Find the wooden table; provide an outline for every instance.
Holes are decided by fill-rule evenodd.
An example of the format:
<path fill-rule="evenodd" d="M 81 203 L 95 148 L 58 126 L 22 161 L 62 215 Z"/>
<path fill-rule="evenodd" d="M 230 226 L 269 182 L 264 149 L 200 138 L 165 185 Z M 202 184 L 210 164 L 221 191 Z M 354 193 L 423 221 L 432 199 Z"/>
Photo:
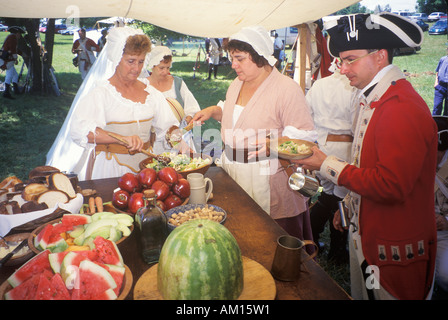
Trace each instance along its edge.
<path fill-rule="evenodd" d="M 244 256 L 256 261 L 270 271 L 276 246 L 276 239 L 286 232 L 253 201 L 221 168 L 211 167 L 206 174 L 213 182 L 213 198 L 209 203 L 222 207 L 227 213 L 227 219 L 224 225 L 230 230 L 236 239 Z M 302 273 L 300 279 L 295 282 L 288 282 L 276 281 L 277 294 L 276 299 L 281 300 L 348 300 L 350 297 L 313 259 L 305 263 L 306 271 Z M 146 264 L 141 258 L 139 240 L 139 233 L 136 227 L 131 236 L 118 245 L 125 263 L 132 272 L 134 285 L 140 277 L 151 265 Z M 81 181 L 79 185 L 84 189 L 89 188 L 95 189 L 100 196 L 106 201 L 111 201 L 113 191 L 117 186 L 117 178 Z M 0 284 L 15 270 L 10 267 L 5 267 L 0 270 Z M 133 300 L 133 287 L 127 298 Z"/>

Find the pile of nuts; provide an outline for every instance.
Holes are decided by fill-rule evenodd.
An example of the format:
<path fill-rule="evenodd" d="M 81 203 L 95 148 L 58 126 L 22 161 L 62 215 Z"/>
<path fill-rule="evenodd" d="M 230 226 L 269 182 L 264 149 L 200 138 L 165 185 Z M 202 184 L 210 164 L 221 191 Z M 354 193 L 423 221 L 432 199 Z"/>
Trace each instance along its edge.
<path fill-rule="evenodd" d="M 171 216 L 168 220 L 168 223 L 176 227 L 187 221 L 194 219 L 208 219 L 213 221 L 220 222 L 224 219 L 225 213 L 220 211 L 216 211 L 214 207 L 206 205 L 202 208 L 198 207 L 197 208 L 188 210 L 184 212 L 174 213 Z"/>

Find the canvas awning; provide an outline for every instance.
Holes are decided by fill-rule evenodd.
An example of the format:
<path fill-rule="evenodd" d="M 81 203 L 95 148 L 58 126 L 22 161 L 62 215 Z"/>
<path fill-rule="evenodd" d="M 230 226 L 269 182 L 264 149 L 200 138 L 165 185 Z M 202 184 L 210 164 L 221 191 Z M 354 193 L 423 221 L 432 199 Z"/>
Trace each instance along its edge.
<path fill-rule="evenodd" d="M 260 25 L 269 30 L 298 25 L 302 23 L 311 22 L 358 2 L 357 0 L 321 0 L 317 1 L 301 0 L 154 0 L 35 0 L 16 0 L 14 1 L 3 1 L 0 16 L 5 17 L 30 18 L 65 18 L 88 17 L 110 17 L 117 16 L 141 20 L 158 26 L 184 34 L 201 37 L 227 37 L 246 26 Z"/>

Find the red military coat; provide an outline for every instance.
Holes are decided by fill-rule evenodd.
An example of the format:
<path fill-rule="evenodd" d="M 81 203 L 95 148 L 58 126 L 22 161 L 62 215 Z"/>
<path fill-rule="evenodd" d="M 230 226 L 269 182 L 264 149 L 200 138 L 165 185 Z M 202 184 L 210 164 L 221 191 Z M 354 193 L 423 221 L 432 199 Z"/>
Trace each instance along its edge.
<path fill-rule="evenodd" d="M 358 218 L 358 231 L 361 239 L 362 253 L 368 265 L 378 266 L 380 271 L 379 278 L 381 286 L 398 299 L 425 299 L 432 284 L 436 251 L 436 235 L 434 205 L 434 184 L 436 168 L 437 140 L 437 127 L 426 104 L 408 81 L 401 79 L 387 83 L 385 93 L 378 96 L 381 97 L 369 105 L 373 112 L 369 120 L 360 120 L 358 127 L 366 126 L 365 131 L 360 130 L 356 133 L 363 136 L 358 165 L 343 164 L 337 159 L 324 162 L 322 170 L 326 170 L 331 173 L 338 183 L 359 195 L 360 199 Z"/>

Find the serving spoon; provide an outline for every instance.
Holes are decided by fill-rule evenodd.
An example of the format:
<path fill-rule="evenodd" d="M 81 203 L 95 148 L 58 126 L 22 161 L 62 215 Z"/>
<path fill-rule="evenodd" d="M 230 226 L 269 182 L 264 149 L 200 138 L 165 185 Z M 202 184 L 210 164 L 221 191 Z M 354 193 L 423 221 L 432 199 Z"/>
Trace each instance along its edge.
<path fill-rule="evenodd" d="M 142 149 L 141 152 L 148 156 L 161 162 L 165 165 L 168 165 L 171 161 L 172 160 L 168 157 L 160 155 L 155 155 L 146 150 Z M 127 141 L 125 140 L 120 136 L 116 134 L 111 132 L 107 132 L 108 135 L 117 140 L 125 144 L 125 145 L 129 145 Z"/>

